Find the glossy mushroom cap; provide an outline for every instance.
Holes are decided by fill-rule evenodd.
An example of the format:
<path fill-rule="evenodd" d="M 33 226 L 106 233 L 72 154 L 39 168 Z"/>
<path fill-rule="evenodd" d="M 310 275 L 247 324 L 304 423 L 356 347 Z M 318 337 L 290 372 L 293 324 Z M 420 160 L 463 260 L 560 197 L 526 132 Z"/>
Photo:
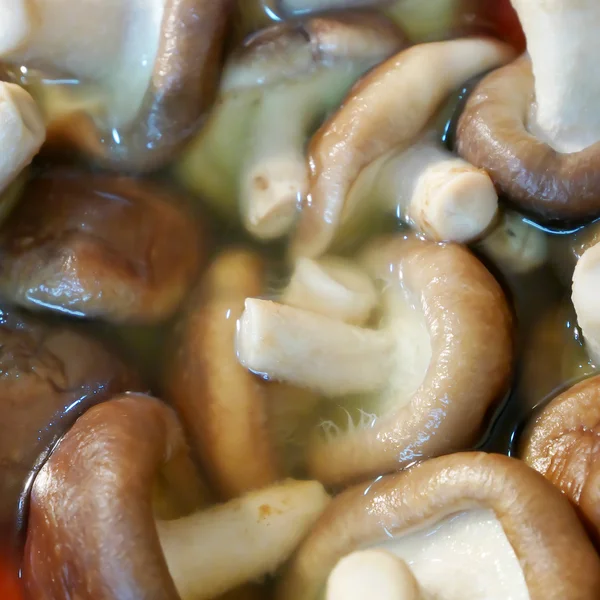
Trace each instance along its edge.
<path fill-rule="evenodd" d="M 448 517 L 467 511 L 486 509 L 491 511 L 500 524 L 514 558 L 518 560 L 530 600 L 561 600 L 565 599 L 592 600 L 600 594 L 600 561 L 571 507 L 558 491 L 533 470 L 521 462 L 504 456 L 479 453 L 462 453 L 429 460 L 407 471 L 353 487 L 335 498 L 301 546 L 284 572 L 279 584 L 277 598 L 281 600 L 312 600 L 317 598 L 330 573 L 340 558 L 356 549 L 389 544 L 422 529 L 428 530 Z M 438 591 L 453 584 L 459 575 L 454 571 L 448 574 L 452 581 L 437 580 L 433 582 Z M 503 583 L 506 592 L 519 583 L 512 579 Z M 480 540 L 472 540 L 473 552 L 478 556 Z M 471 565 L 466 565 L 466 577 L 473 576 Z M 409 554 L 411 562 L 416 554 Z"/>
<path fill-rule="evenodd" d="M 6 191 L 9 186 L 18 176 L 24 168 L 28 166 L 43 144 L 46 134 L 43 118 L 34 101 L 28 93 L 17 85 L 0 81 L 0 137 L 3 143 L 2 152 L 0 156 L 0 194 Z"/>
<path fill-rule="evenodd" d="M 199 127 L 204 112 L 212 102 L 218 81 L 224 37 L 232 0 L 154 0 L 146 2 L 117 2 L 61 0 L 59 4 L 43 0 L 34 4 L 21 0 L 9 1 L 7 31 L 0 30 L 0 57 L 15 64 L 41 70 L 42 74 L 24 79 L 32 80 L 31 89 L 43 106 L 49 123 L 49 143 L 53 146 L 68 146 L 81 151 L 105 165 L 120 169 L 135 170 L 154 169 L 172 159 L 173 155 Z M 53 77 L 79 80 L 76 93 L 61 85 L 48 86 L 42 81 Z"/>
<path fill-rule="evenodd" d="M 304 204 L 291 251 L 293 256 L 315 257 L 324 253 L 333 243 L 340 228 L 357 214 L 364 214 L 368 194 L 357 194 L 358 198 L 352 198 L 353 187 L 362 170 L 392 150 L 408 149 L 422 133 L 449 93 L 476 74 L 504 63 L 512 58 L 513 52 L 508 46 L 488 39 L 472 38 L 413 46 L 391 58 L 374 69 L 352 89 L 341 108 L 322 126 L 312 139 L 309 151 L 310 178 L 309 183 L 310 202 Z M 479 233 L 488 225 L 496 209 L 484 211 Z M 462 213 L 458 221 L 467 219 L 468 215 Z"/>
<path fill-rule="evenodd" d="M 94 339 L 82 335 L 64 326 L 49 326 L 15 312 L 3 310 L 0 315 L 0 405 L 2 412 L 0 423 L 0 528 L 7 526 L 21 530 L 32 476 L 42 465 L 56 443 L 82 413 L 93 405 L 106 401 L 114 394 L 126 391 L 143 389 L 136 376 L 115 356 Z"/>
<path fill-rule="evenodd" d="M 184 184 L 210 202 L 218 212 L 230 218 L 239 213 L 244 226 L 252 235 L 260 239 L 272 239 L 288 234 L 295 221 L 298 203 L 307 194 L 308 176 L 305 155 L 306 141 L 329 112 L 338 106 L 345 93 L 360 75 L 404 46 L 404 36 L 392 23 L 377 13 L 359 12 L 290 22 L 272 26 L 251 35 L 229 59 L 224 70 L 219 101 L 206 126 L 177 165 L 177 174 Z"/>
<path fill-rule="evenodd" d="M 521 455 L 525 462 L 538 471 L 563 492 L 578 509 L 596 542 L 600 541 L 600 463 L 597 444 L 598 426 L 600 419 L 600 377 L 595 375 L 573 386 L 552 400 L 530 423 L 523 435 L 521 449 Z"/>
<path fill-rule="evenodd" d="M 600 19 L 600 5 L 593 0 L 574 1 L 570 0 L 513 0 L 527 38 L 529 55 L 487 76 L 474 90 L 459 121 L 457 150 L 462 157 L 488 172 L 499 190 L 520 209 L 547 223 L 580 223 L 600 216 L 600 180 L 598 176 L 600 120 L 594 107 L 595 99 L 600 91 L 600 77 L 596 75 L 595 56 L 600 43 L 596 34 Z"/>
<path fill-rule="evenodd" d="M 154 322 L 166 319 L 174 312 L 196 277 L 203 254 L 197 223 L 177 197 L 154 183 L 123 177 L 88 173 L 83 171 L 57 169 L 41 174 L 28 184 L 18 205 L 0 231 L 0 292 L 13 302 L 35 310 L 47 309 L 80 317 L 95 317 L 117 322 Z"/>
<path fill-rule="evenodd" d="M 171 463 L 188 460 L 181 430 L 174 414 L 167 406 L 147 396 L 125 395 L 86 412 L 63 439 L 36 478 L 33 485 L 24 568 L 24 583 L 32 597 L 97 599 L 102 598 L 211 599 L 245 582 L 257 579 L 277 569 L 288 557 L 323 510 L 330 498 L 317 482 L 284 482 L 224 505 L 215 506 L 172 521 L 155 521 L 151 503 L 152 489 L 163 468 Z"/>
<path fill-rule="evenodd" d="M 407 466 L 420 457 L 436 455 L 468 446 L 478 438 L 486 414 L 507 391 L 512 369 L 512 318 L 501 288 L 481 263 L 462 246 L 434 244 L 409 235 L 377 240 L 360 261 L 383 292 L 377 328 L 355 326 L 327 316 L 272 301 L 248 298 L 237 336 L 238 359 L 246 368 L 267 378 L 307 388 L 335 400 L 322 407 L 321 426 L 311 438 L 305 451 L 310 475 L 333 486 Z"/>

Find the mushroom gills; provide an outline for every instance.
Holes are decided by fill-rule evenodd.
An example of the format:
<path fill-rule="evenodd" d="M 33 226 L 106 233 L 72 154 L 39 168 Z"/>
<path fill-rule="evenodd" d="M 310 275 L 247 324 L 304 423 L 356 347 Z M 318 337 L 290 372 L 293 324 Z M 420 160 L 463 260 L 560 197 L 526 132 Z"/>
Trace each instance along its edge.
<path fill-rule="evenodd" d="M 473 509 L 449 516 L 422 529 L 392 539 L 376 547 L 389 551 L 406 562 L 423 590 L 434 598 L 442 600 L 529 600 L 530 597 L 522 568 L 501 524 L 493 511 L 488 509 Z"/>

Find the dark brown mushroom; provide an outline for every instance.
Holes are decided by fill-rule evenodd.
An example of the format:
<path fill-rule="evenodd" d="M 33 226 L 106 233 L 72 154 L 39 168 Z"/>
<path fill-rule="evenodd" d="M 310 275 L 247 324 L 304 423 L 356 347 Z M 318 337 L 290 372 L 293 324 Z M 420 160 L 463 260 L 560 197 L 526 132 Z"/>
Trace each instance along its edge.
<path fill-rule="evenodd" d="M 524 433 L 522 441 L 521 455 L 526 462 L 543 475 L 563 492 L 579 510 L 596 542 L 600 544 L 600 446 L 598 442 L 600 431 L 600 376 L 593 376 L 573 386 L 554 399 L 533 419 Z"/>
<path fill-rule="evenodd" d="M 600 122 L 594 103 L 600 89 L 600 78 L 596 76 L 595 50 L 598 46 L 597 27 L 600 23 L 600 5 L 594 0 L 573 1 L 569 0 L 512 0 L 527 36 L 529 56 L 523 56 L 514 63 L 490 74 L 482 80 L 473 92 L 459 121 L 457 147 L 460 155 L 473 164 L 488 171 L 499 190 L 520 208 L 546 223 L 558 222 L 565 223 L 581 222 L 600 216 Z"/>
<path fill-rule="evenodd" d="M 114 394 L 126 391 L 143 389 L 137 378 L 120 360 L 94 339 L 82 335 L 64 326 L 49 326 L 14 312 L 2 310 L 0 314 L 0 405 L 2 412 L 0 423 L 0 529 L 5 527 L 21 529 L 31 477 L 41 466 L 54 445 L 82 413 L 90 407 L 108 399 Z"/>
<path fill-rule="evenodd" d="M 126 395 L 88 410 L 64 437 L 33 483 L 29 523 L 23 573 L 26 587 L 31 596 L 56 600 L 75 597 L 84 600 L 125 598 L 202 600 L 216 597 L 242 583 L 255 580 L 277 569 L 289 556 L 327 505 L 329 498 L 318 482 L 286 481 L 235 500 L 170 521 L 156 520 L 150 500 L 153 484 L 165 466 L 187 459 L 187 452 L 176 416 L 167 406 L 152 398 L 140 395 Z"/>
<path fill-rule="evenodd" d="M 358 549 L 381 547 L 391 551 L 406 561 L 424 591 L 436 598 L 459 600 L 467 598 L 542 600 L 594 600 L 600 596 L 600 560 L 568 502 L 556 489 L 523 462 L 500 455 L 478 453 L 456 454 L 426 461 L 407 471 L 350 488 L 332 501 L 285 569 L 278 590 L 278 600 L 316 600 L 326 584 L 329 574 L 342 557 Z"/>
<path fill-rule="evenodd" d="M 156 168 L 172 159 L 174 154 L 199 127 L 204 113 L 212 103 L 218 82 L 225 31 L 233 0 L 156 0 L 142 3 L 90 1 L 86 2 L 63 2 L 61 10 L 47 0 L 30 4 L 17 0 L 17 10 L 11 6 L 7 23 L 0 28 L 0 57 L 5 61 L 42 71 L 40 75 L 28 75 L 24 79 L 45 110 L 49 125 L 49 145 L 72 146 L 105 165 L 120 169 L 145 170 Z M 74 94 L 71 86 L 45 84 L 54 76 L 58 79 L 75 78 L 79 84 Z"/>
<path fill-rule="evenodd" d="M 28 184 L 19 203 L 0 232 L 0 294 L 10 301 L 34 310 L 48 309 L 80 317 L 96 317 L 117 322 L 155 322 L 170 317 L 195 279 L 204 253 L 200 243 L 197 224 L 176 196 L 156 183 L 130 178 L 58 169 L 41 174 Z"/>

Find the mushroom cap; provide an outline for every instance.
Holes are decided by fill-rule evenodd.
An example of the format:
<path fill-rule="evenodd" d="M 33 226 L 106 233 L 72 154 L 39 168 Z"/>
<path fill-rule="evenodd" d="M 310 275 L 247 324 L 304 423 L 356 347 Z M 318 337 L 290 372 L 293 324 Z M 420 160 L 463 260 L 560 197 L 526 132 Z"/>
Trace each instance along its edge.
<path fill-rule="evenodd" d="M 49 309 L 80 317 L 96 317 L 118 322 L 153 322 L 167 318 L 173 313 L 195 279 L 203 255 L 196 223 L 173 194 L 153 183 L 124 177 L 89 173 L 81 171 L 57 169 L 41 174 L 29 183 L 19 203 L 0 232 L 0 290 L 6 299 L 32 309 Z"/>
<path fill-rule="evenodd" d="M 3 413 L 0 422 L 0 463 L 2 470 L 0 481 L 0 527 L 7 525 L 21 529 L 24 509 L 32 474 L 38 470 L 58 440 L 80 415 L 91 406 L 106 401 L 114 394 L 126 391 L 143 389 L 136 376 L 121 361 L 98 342 L 64 326 L 53 326 L 42 324 L 33 318 L 23 316 L 15 312 L 2 310 L 0 321 L 0 401 Z"/>
<path fill-rule="evenodd" d="M 596 144 L 578 152 L 566 154 L 557 151 L 527 131 L 526 123 L 534 95 L 533 78 L 530 60 L 524 55 L 516 61 L 489 74 L 474 89 L 458 122 L 456 148 L 463 158 L 488 172 L 499 191 L 520 210 L 530 214 L 543 223 L 580 223 L 600 216 L 600 146 Z"/>
<path fill-rule="evenodd" d="M 48 147 L 75 147 L 104 166 L 122 170 L 146 171 L 157 168 L 172 160 L 173 156 L 201 126 L 203 116 L 214 100 L 220 73 L 224 40 L 233 0 L 165 0 L 159 39 L 148 87 L 133 120 L 113 130 L 110 121 L 103 123 L 100 116 L 81 111 L 69 112 L 49 125 Z"/>
<path fill-rule="evenodd" d="M 165 392 L 166 398 L 180 414 L 196 457 L 203 465 L 208 477 L 222 499 L 232 498 L 252 489 L 260 488 L 280 478 L 280 472 L 268 431 L 267 384 L 247 371 L 237 362 L 235 352 L 235 337 L 237 322 L 243 311 L 246 298 L 261 295 L 263 291 L 264 267 L 261 258 L 256 254 L 246 250 L 228 249 L 214 260 L 190 302 L 188 311 L 177 334 L 176 349 L 166 374 Z"/>
<path fill-rule="evenodd" d="M 279 156 L 284 137 L 277 129 L 276 120 L 281 122 L 287 133 L 293 115 L 299 122 L 293 133 L 303 139 L 293 139 L 293 145 L 300 156 L 304 151 L 304 142 L 327 113 L 337 107 L 347 90 L 363 72 L 400 49 L 405 42 L 402 32 L 380 14 L 363 11 L 275 24 L 252 35 L 228 59 L 223 72 L 219 97 L 204 127 L 190 144 L 175 166 L 176 177 L 188 188 L 198 194 L 222 216 L 230 219 L 240 212 L 241 173 L 250 153 L 249 144 L 240 144 L 239 139 L 250 140 L 257 136 L 256 123 L 266 100 L 281 94 L 281 105 L 266 115 L 274 130 L 266 145 Z M 259 134 L 266 138 L 270 132 L 261 130 Z M 305 171 L 305 161 L 300 157 L 299 163 Z M 290 112 L 291 103 L 295 109 Z"/>
<path fill-rule="evenodd" d="M 431 356 L 422 380 L 417 381 L 416 390 L 406 398 L 396 377 L 375 402 L 375 409 L 371 404 L 361 405 L 362 410 L 379 413 L 372 422 L 330 435 L 319 432 L 313 436 L 307 450 L 308 471 L 316 479 L 335 485 L 405 467 L 422 457 L 430 457 L 464 448 L 475 442 L 485 426 L 486 417 L 508 390 L 513 365 L 513 318 L 500 286 L 482 264 L 464 246 L 423 241 L 417 237 L 399 235 L 377 240 L 366 251 L 362 262 L 374 278 L 386 289 L 400 288 L 423 315 L 430 340 Z M 417 343 L 401 339 L 411 350 L 403 357 L 406 362 L 412 359 Z M 394 371 L 406 374 L 404 364 L 398 364 Z M 394 335 L 404 336 L 403 329 Z M 399 354 L 392 359 L 399 360 L 403 355 Z"/>
<path fill-rule="evenodd" d="M 151 600 L 180 600 L 168 570 L 154 523 L 151 500 L 153 484 L 162 465 L 178 458 L 185 448 L 179 424 L 171 410 L 158 401 L 142 395 L 126 395 L 89 410 L 79 419 L 60 443 L 33 483 L 23 573 L 26 590 L 33 597 L 97 599 L 142 597 Z"/>
<path fill-rule="evenodd" d="M 520 461 L 503 456 L 476 452 L 450 455 L 426 461 L 404 472 L 352 487 L 335 498 L 300 547 L 284 572 L 279 585 L 277 597 L 286 600 L 315 600 L 334 566 L 340 558 L 353 550 L 385 542 L 391 536 L 399 536 L 430 525 L 456 513 L 471 509 L 488 508 L 494 512 L 518 558 L 524 574 L 531 600 L 594 599 L 600 592 L 600 561 L 575 514 L 560 493 L 533 470 Z"/>
<path fill-rule="evenodd" d="M 574 385 L 551 401 L 529 424 L 523 435 L 521 446 L 521 455 L 525 462 L 543 475 L 567 496 L 575 506 L 579 507 L 580 513 L 596 541 L 600 541 L 600 459 L 600 450 L 597 440 L 600 429 L 600 376 L 594 376 Z"/>

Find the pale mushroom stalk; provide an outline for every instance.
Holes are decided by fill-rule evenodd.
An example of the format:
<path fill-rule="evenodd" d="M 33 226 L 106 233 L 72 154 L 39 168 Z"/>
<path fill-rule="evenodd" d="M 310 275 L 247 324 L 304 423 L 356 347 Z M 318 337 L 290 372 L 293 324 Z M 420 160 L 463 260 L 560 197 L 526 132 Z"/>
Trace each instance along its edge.
<path fill-rule="evenodd" d="M 589 355 L 596 364 L 600 364 L 600 313 L 598 309 L 598 299 L 600 295 L 600 244 L 596 244 L 585 251 L 575 267 L 573 276 L 572 299 L 578 322 L 583 334 Z"/>
<path fill-rule="evenodd" d="M 364 170 L 355 183 L 346 202 L 349 209 L 359 203 L 368 203 L 375 199 L 381 203 L 382 209 L 392 211 L 399 217 L 435 241 L 447 241 L 468 242 L 482 234 L 491 223 L 497 211 L 498 197 L 491 180 L 486 173 L 444 149 L 433 133 L 427 133 L 423 138 L 406 150 L 395 151 L 387 155 Z"/>
<path fill-rule="evenodd" d="M 328 396 L 341 396 L 352 393 L 366 393 L 380 390 L 385 387 L 393 368 L 392 354 L 394 347 L 394 338 L 386 332 L 357 327 L 322 315 L 269 301 L 247 298 L 244 311 L 238 325 L 237 342 L 238 359 L 243 366 L 270 379 L 286 382 L 313 390 Z"/>
<path fill-rule="evenodd" d="M 403 560 L 384 550 L 373 549 L 353 552 L 340 560 L 329 575 L 326 590 L 326 600 L 363 600 L 367 598 L 376 598 L 380 600 L 427 600 L 430 596 L 425 596 L 419 588 L 419 584 L 408 566 Z"/>
<path fill-rule="evenodd" d="M 600 37 L 597 32 L 600 21 L 600 4 L 595 0 L 512 0 L 525 32 L 535 80 L 535 102 L 529 125 L 533 133 L 558 151 L 564 153 L 577 152 L 600 141 L 600 117 L 595 101 L 600 95 L 600 78 L 597 74 L 597 57 L 600 53 Z"/>
<path fill-rule="evenodd" d="M 378 301 L 377 292 L 372 281 L 366 272 L 353 263 L 340 258 L 327 257 L 317 261 L 305 258 L 297 259 L 290 280 L 280 296 L 280 301 L 284 304 L 324 315 L 351 324 L 362 325 L 367 322 Z"/>
<path fill-rule="evenodd" d="M 449 93 L 474 75 L 510 60 L 514 53 L 509 47 L 498 42 L 479 38 L 472 38 L 418 45 L 396 55 L 377 67 L 352 89 L 344 104 L 319 131 L 313 138 L 309 151 L 310 177 L 310 203 L 304 206 L 292 247 L 292 254 L 312 257 L 321 255 L 332 243 L 340 223 L 349 218 L 351 212 L 346 205 L 346 199 L 360 172 L 371 163 L 395 148 L 406 149 L 422 132 Z"/>
<path fill-rule="evenodd" d="M 3 145 L 0 157 L 0 193 L 6 189 L 25 167 L 29 164 L 44 142 L 46 133 L 43 118 L 34 101 L 26 91 L 14 84 L 0 82 L 0 137 Z"/>
<path fill-rule="evenodd" d="M 315 481 L 294 481 L 290 480 L 246 495 L 240 499 L 177 520 L 157 522 L 159 538 L 169 569 L 182 600 L 201 600 L 213 598 L 239 585 L 273 573 L 289 557 L 325 507 L 329 499 L 322 486 Z"/>

